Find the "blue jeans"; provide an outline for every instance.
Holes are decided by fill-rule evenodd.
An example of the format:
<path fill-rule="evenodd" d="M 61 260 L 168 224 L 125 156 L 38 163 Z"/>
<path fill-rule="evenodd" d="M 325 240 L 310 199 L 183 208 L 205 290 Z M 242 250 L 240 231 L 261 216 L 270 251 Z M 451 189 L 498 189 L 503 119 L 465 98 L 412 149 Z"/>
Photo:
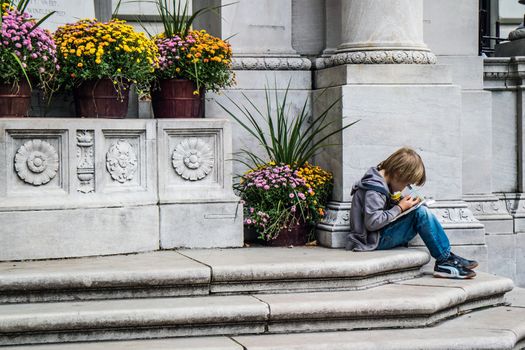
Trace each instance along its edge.
<path fill-rule="evenodd" d="M 426 206 L 422 206 L 394 222 L 384 227 L 380 232 L 380 238 L 377 250 L 384 250 L 405 245 L 419 233 L 430 253 L 437 261 L 442 261 L 448 258 L 450 253 L 450 244 L 447 236 L 438 220 L 434 214 L 430 212 Z"/>

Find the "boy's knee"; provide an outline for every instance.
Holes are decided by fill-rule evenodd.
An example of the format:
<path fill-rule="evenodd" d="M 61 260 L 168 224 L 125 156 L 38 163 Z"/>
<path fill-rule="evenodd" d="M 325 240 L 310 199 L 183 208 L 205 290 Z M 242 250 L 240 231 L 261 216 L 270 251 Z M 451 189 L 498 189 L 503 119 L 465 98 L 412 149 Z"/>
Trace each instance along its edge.
<path fill-rule="evenodd" d="M 422 205 L 415 210 L 416 215 L 421 217 L 430 215 L 431 213 L 429 209 L 426 206 Z"/>

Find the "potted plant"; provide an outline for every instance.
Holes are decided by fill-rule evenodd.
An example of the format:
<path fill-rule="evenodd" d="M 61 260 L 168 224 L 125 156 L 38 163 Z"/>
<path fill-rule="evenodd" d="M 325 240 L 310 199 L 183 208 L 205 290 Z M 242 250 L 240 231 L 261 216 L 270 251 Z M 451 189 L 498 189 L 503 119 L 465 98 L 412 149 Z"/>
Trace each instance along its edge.
<path fill-rule="evenodd" d="M 332 174 L 318 166 L 308 163 L 320 149 L 333 145 L 327 143 L 328 139 L 356 123 L 354 122 L 340 127 L 336 126 L 336 121 L 328 119 L 329 112 L 340 100 L 335 101 L 316 118 L 311 121 L 307 99 L 298 115 L 289 115 L 288 87 L 281 99 L 276 91 L 274 96 L 266 88 L 266 113 L 264 114 L 245 96 L 248 101 L 248 105 L 242 105 L 229 98 L 233 106 L 233 110 L 219 103 L 224 110 L 259 142 L 264 155 L 259 155 L 253 150 L 241 150 L 244 157 L 236 159 L 250 168 L 234 186 L 243 201 L 245 225 L 257 232 L 259 239 L 271 245 L 301 245 L 311 238 L 314 226 L 325 214 L 324 210 L 332 190 Z"/>
<path fill-rule="evenodd" d="M 217 92 L 222 88 L 233 85 L 234 80 L 231 65 L 232 50 L 228 42 L 211 35 L 204 30 L 192 30 L 191 25 L 195 18 L 200 14 L 213 8 L 204 8 L 197 11 L 190 17 L 188 11 L 188 3 L 182 6 L 180 0 L 176 6 L 175 1 L 169 6 L 168 0 L 157 0 L 158 11 L 163 24 L 164 32 L 153 38 L 158 48 L 160 60 L 156 75 L 157 80 L 152 92 L 152 104 L 155 117 L 160 118 L 202 118 L 204 114 L 204 96 L 206 91 L 212 91 Z"/>
<path fill-rule="evenodd" d="M 37 22 L 25 10 L 30 0 L 24 0 L 17 3 L 10 1 L 0 1 L 2 14 L 1 18 L 0 49 L 0 80 L 0 117 L 22 117 L 27 115 L 30 106 L 32 85 L 42 89 L 46 94 L 50 92 L 50 84 L 53 80 L 58 69 L 55 44 L 49 31 L 42 29 L 39 25 L 53 13 L 47 15 Z"/>
<path fill-rule="evenodd" d="M 239 183 L 234 186 L 241 194 L 244 206 L 244 224 L 258 233 L 258 238 L 270 245 L 278 246 L 303 245 L 308 241 L 315 225 L 324 215 L 324 209 L 332 188 L 332 174 L 319 167 L 306 163 L 298 167 L 272 161 L 255 169 L 252 169 L 242 176 Z"/>
<path fill-rule="evenodd" d="M 136 32 L 133 27 L 120 20 L 114 19 L 107 22 L 100 22 L 94 19 L 84 19 L 75 23 L 67 24 L 58 28 L 55 34 L 59 63 L 61 67 L 60 76 L 60 83 L 63 89 L 73 89 L 77 116 L 81 117 L 104 118 L 125 118 L 128 109 L 129 89 L 132 83 L 140 94 L 149 90 L 150 83 L 154 77 L 153 73 L 158 64 L 157 49 L 153 42 L 142 33 Z"/>

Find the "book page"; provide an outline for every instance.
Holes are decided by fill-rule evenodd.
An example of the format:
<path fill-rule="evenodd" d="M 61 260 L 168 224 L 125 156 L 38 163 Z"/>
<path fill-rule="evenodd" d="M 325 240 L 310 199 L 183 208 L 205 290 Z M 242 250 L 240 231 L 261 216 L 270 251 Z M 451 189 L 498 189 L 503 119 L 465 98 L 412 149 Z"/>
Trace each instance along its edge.
<path fill-rule="evenodd" d="M 415 205 L 409 209 L 403 212 L 394 218 L 390 223 L 394 222 L 400 218 L 406 215 L 420 207 L 422 205 L 427 205 L 427 202 L 428 201 L 424 200 Z"/>

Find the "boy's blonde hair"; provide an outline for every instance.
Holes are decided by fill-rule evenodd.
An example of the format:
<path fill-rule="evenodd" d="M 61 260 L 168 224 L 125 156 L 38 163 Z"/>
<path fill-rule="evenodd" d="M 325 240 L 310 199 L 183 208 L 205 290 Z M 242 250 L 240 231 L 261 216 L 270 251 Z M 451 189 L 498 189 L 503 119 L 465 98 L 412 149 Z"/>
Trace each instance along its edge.
<path fill-rule="evenodd" d="M 385 175 L 390 178 L 394 178 L 400 181 L 421 186 L 426 182 L 426 176 L 425 167 L 421 158 L 414 150 L 408 147 L 402 147 L 392 154 L 378 165 L 378 168 L 385 171 Z"/>

